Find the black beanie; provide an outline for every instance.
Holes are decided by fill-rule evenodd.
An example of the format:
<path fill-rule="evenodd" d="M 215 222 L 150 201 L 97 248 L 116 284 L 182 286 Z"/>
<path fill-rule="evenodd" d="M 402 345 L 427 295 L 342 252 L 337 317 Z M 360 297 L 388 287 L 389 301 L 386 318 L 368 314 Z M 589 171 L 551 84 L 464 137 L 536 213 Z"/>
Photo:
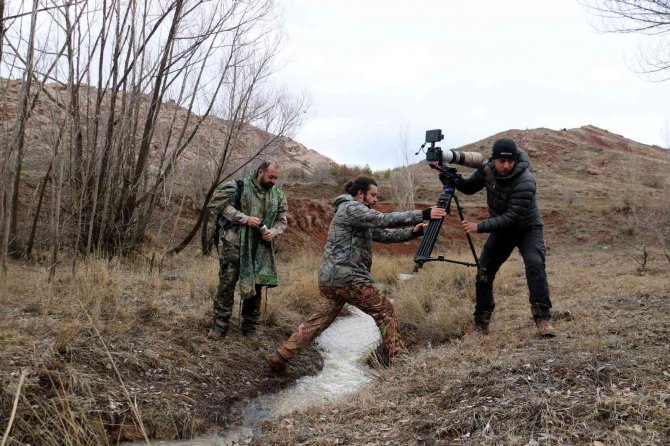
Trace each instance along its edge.
<path fill-rule="evenodd" d="M 515 143 L 512 139 L 507 138 L 503 138 L 498 140 L 493 144 L 492 153 L 492 158 L 495 159 L 501 158 L 512 159 L 518 159 L 518 149 Z"/>

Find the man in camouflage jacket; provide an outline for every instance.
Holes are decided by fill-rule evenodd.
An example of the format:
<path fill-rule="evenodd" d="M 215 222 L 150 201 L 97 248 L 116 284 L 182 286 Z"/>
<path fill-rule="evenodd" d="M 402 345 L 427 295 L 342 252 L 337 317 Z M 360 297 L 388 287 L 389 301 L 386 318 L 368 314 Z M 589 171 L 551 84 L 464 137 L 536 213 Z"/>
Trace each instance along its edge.
<path fill-rule="evenodd" d="M 554 337 L 555 332 L 551 322 L 551 304 L 545 267 L 546 251 L 543 234 L 543 222 L 535 199 L 536 189 L 535 180 L 529 169 L 530 165 L 528 155 L 517 147 L 513 140 L 505 138 L 496 141 L 493 146 L 491 159 L 480 167 L 467 178 L 456 181 L 455 187 L 463 193 L 473 194 L 486 187 L 489 218 L 478 223 L 462 221 L 463 229 L 468 233 L 490 233 L 480 257 L 480 268 L 477 275 L 476 286 L 476 302 L 474 316 L 474 323 L 469 333 L 470 337 L 489 333 L 489 323 L 494 309 L 493 282 L 500 267 L 508 258 L 516 246 L 519 250 L 525 263 L 526 276 L 530 294 L 529 298 L 531 309 L 539 334 L 543 337 Z"/>
<path fill-rule="evenodd" d="M 391 243 L 408 241 L 421 235 L 426 225 L 422 221 L 431 218 L 442 218 L 445 214 L 444 210 L 436 207 L 418 211 L 383 213 L 370 209 L 377 202 L 377 184 L 372 178 L 359 177 L 345 185 L 346 194 L 337 197 L 333 202 L 334 217 L 330 226 L 323 259 L 319 274 L 320 293 L 324 300 L 323 304 L 298 327 L 295 333 L 274 352 L 265 357 L 273 371 L 283 371 L 289 361 L 295 357 L 334 321 L 345 303 L 351 304 L 373 317 L 379 329 L 390 361 L 406 350 L 398 330 L 398 323 L 391 301 L 377 289 L 370 274 L 372 259 L 372 241 Z"/>
<path fill-rule="evenodd" d="M 220 257 L 219 285 L 214 301 L 214 322 L 207 338 L 219 339 L 226 335 L 233 308 L 235 286 L 239 279 L 240 294 L 242 301 L 242 334 L 247 335 L 253 334 L 259 322 L 260 316 L 261 290 L 263 286 L 276 287 L 278 283 L 272 240 L 284 232 L 287 226 L 287 203 L 285 195 L 275 184 L 278 178 L 278 165 L 274 162 L 265 161 L 257 168 L 255 176 L 249 176 L 241 181 L 235 180 L 218 185 L 208 205 L 210 212 L 217 216 L 218 222 L 217 226 L 223 229 Z"/>

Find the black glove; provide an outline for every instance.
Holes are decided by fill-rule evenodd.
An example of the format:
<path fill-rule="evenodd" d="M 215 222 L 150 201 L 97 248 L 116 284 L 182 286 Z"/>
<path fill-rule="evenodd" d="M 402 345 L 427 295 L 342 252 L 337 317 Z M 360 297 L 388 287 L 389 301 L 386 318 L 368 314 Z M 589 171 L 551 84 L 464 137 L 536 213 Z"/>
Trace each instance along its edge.
<path fill-rule="evenodd" d="M 422 213 L 423 220 L 430 220 L 431 218 L 431 207 L 430 207 L 423 210 Z"/>

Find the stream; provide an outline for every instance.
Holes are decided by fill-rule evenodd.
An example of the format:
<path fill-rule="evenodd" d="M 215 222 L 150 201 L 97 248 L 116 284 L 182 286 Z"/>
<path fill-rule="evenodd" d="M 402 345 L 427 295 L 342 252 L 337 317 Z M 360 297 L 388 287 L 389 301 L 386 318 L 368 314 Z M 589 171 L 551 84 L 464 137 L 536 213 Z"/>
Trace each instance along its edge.
<path fill-rule="evenodd" d="M 361 363 L 380 341 L 379 332 L 372 318 L 354 307 L 349 306 L 350 315 L 336 319 L 334 323 L 315 340 L 323 358 L 323 368 L 317 376 L 307 376 L 300 379 L 291 386 L 275 394 L 264 395 L 251 401 L 242 409 L 243 417 L 242 424 L 212 436 L 183 441 L 152 441 L 150 444 L 168 446 L 233 446 L 249 444 L 255 436 L 260 435 L 262 422 L 287 415 L 296 410 L 321 405 L 355 391 L 372 380 L 369 368 Z M 131 445 L 147 444 L 138 442 L 126 444 Z"/>

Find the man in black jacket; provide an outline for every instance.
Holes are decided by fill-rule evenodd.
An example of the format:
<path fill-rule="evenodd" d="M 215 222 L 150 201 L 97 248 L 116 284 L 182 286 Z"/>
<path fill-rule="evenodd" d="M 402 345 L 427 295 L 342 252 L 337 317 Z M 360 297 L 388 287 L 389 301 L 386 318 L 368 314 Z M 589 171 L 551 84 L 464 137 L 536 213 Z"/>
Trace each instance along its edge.
<path fill-rule="evenodd" d="M 493 283 L 496 274 L 502 264 L 508 259 L 514 248 L 518 247 L 524 261 L 527 281 L 529 287 L 531 311 L 540 336 L 553 338 L 556 334 L 551 322 L 551 304 L 545 268 L 546 250 L 543 235 L 543 222 L 535 199 L 536 189 L 535 180 L 529 169 L 529 159 L 526 153 L 519 149 L 512 139 L 504 138 L 496 141 L 493 146 L 491 159 L 466 178 L 456 182 L 455 187 L 464 194 L 473 194 L 486 187 L 489 218 L 478 223 L 463 220 L 462 225 L 466 233 L 490 233 L 480 257 L 480 268 L 477 273 L 476 288 L 476 301 L 473 325 L 469 332 L 470 337 L 489 334 L 489 325 L 494 308 Z"/>

